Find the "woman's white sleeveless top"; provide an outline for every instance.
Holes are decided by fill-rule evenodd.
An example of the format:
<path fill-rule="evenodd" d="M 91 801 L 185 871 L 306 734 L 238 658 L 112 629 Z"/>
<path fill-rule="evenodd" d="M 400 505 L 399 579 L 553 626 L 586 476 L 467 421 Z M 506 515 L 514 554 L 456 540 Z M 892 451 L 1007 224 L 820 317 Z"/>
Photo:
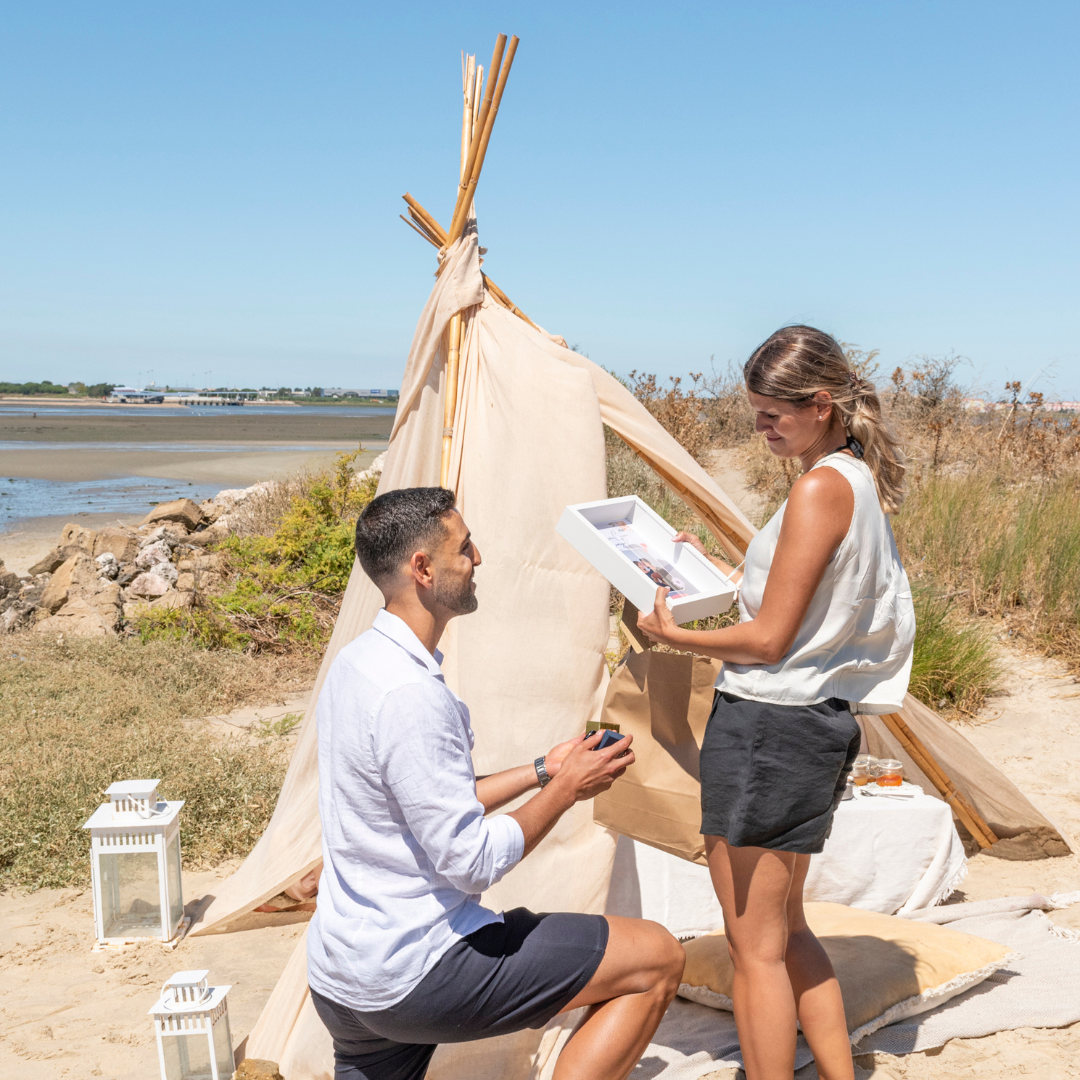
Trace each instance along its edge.
<path fill-rule="evenodd" d="M 725 663 L 715 687 L 739 697 L 787 705 L 812 705 L 835 697 L 851 702 L 852 711 L 875 714 L 897 711 L 903 704 L 912 665 L 915 619 L 910 586 L 898 554 L 889 519 L 881 509 L 871 470 L 864 462 L 838 452 L 819 460 L 812 468 L 831 467 L 847 479 L 854 493 L 854 510 L 849 530 L 828 564 L 791 649 L 779 663 L 769 666 Z M 787 505 L 786 501 L 752 541 L 747 552 L 739 598 L 741 622 L 753 620 L 758 614 Z"/>

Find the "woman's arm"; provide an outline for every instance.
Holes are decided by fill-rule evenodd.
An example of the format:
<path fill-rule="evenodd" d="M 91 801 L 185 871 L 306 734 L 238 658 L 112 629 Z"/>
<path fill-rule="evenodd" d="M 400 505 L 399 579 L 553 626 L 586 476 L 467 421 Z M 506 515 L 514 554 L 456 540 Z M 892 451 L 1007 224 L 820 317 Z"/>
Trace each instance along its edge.
<path fill-rule="evenodd" d="M 666 604 L 667 589 L 658 589 L 653 612 L 639 615 L 638 626 L 650 639 L 690 652 L 740 664 L 776 664 L 790 650 L 827 565 L 849 529 L 854 510 L 854 495 L 849 482 L 835 470 L 825 467 L 803 475 L 792 487 L 759 612 L 754 620 L 714 631 L 695 631 L 677 626 Z"/>

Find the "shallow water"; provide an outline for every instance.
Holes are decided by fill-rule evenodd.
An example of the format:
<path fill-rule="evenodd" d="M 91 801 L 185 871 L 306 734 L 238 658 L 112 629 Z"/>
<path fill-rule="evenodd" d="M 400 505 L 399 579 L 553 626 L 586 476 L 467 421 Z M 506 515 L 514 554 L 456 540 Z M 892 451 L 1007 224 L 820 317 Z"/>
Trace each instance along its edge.
<path fill-rule="evenodd" d="M 0 478 L 0 532 L 6 532 L 20 519 L 62 515 L 75 517 L 81 513 L 114 513 L 127 516 L 148 513 L 152 506 L 158 503 L 184 497 L 200 502 L 216 494 L 222 488 L 222 484 L 192 484 L 175 480 L 144 477 L 127 477 L 79 482 L 13 478 Z"/>
<path fill-rule="evenodd" d="M 266 452 L 325 452 L 334 450 L 337 444 L 331 443 L 300 444 L 296 443 L 253 443 L 231 444 L 219 442 L 197 443 L 169 442 L 143 442 L 133 443 L 111 442 L 52 442 L 6 441 L 0 440 L 0 451 L 6 451 L 89 450 L 97 452 L 130 452 L 207 453 L 212 454 Z"/>

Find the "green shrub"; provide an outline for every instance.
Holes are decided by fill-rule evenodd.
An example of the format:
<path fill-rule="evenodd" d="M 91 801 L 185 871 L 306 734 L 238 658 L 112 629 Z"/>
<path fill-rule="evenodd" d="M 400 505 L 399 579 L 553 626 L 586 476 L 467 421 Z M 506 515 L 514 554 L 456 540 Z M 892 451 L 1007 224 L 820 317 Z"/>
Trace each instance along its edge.
<path fill-rule="evenodd" d="M 149 610 L 135 619 L 134 629 L 142 641 L 188 638 L 204 648 L 319 652 L 328 639 L 353 565 L 355 519 L 376 494 L 377 478 L 372 476 L 358 483 L 351 467 L 359 452 L 338 455 L 332 471 L 305 477 L 281 513 L 271 517 L 268 534 L 230 535 L 215 547 L 223 560 L 224 584 L 200 596 L 192 609 Z"/>
<path fill-rule="evenodd" d="M 1080 662 L 1080 486 L 1071 475 L 1046 481 L 1031 480 L 1017 483 L 993 468 L 960 477 L 931 476 L 915 485 L 895 525 L 898 542 L 908 570 L 925 576 L 964 601 L 970 613 L 1001 616 L 1022 635 L 1075 665 Z"/>
<path fill-rule="evenodd" d="M 985 624 L 961 620 L 950 600 L 937 594 L 925 584 L 916 584 L 913 589 L 916 619 L 916 633 L 913 662 L 909 689 L 913 696 L 936 709 L 955 709 L 970 716 L 981 706 L 986 696 L 996 690 L 1001 674 L 991 635 Z"/>

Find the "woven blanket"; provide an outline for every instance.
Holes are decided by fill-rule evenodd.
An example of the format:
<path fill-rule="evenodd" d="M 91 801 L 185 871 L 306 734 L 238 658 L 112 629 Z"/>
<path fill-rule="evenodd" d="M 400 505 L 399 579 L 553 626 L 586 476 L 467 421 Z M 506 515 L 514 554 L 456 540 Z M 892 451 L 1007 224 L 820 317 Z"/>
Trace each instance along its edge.
<path fill-rule="evenodd" d="M 1067 907 L 1080 900 L 1080 892 L 1046 897 L 1037 895 L 950 905 L 911 912 L 906 917 L 948 925 L 957 930 L 996 941 L 1019 953 L 1021 958 L 970 990 L 934 1010 L 888 1026 L 863 1039 L 854 1049 L 855 1054 L 877 1052 L 898 1055 L 935 1048 L 954 1038 L 969 1038 L 1022 1027 L 1058 1027 L 1080 1021 L 1080 940 L 1075 932 L 1056 928 L 1043 911 Z M 695 1080 L 724 1067 L 743 1067 L 733 1015 L 676 998 L 630 1080 Z M 796 1069 L 813 1060 L 804 1040 L 798 1038 Z"/>

